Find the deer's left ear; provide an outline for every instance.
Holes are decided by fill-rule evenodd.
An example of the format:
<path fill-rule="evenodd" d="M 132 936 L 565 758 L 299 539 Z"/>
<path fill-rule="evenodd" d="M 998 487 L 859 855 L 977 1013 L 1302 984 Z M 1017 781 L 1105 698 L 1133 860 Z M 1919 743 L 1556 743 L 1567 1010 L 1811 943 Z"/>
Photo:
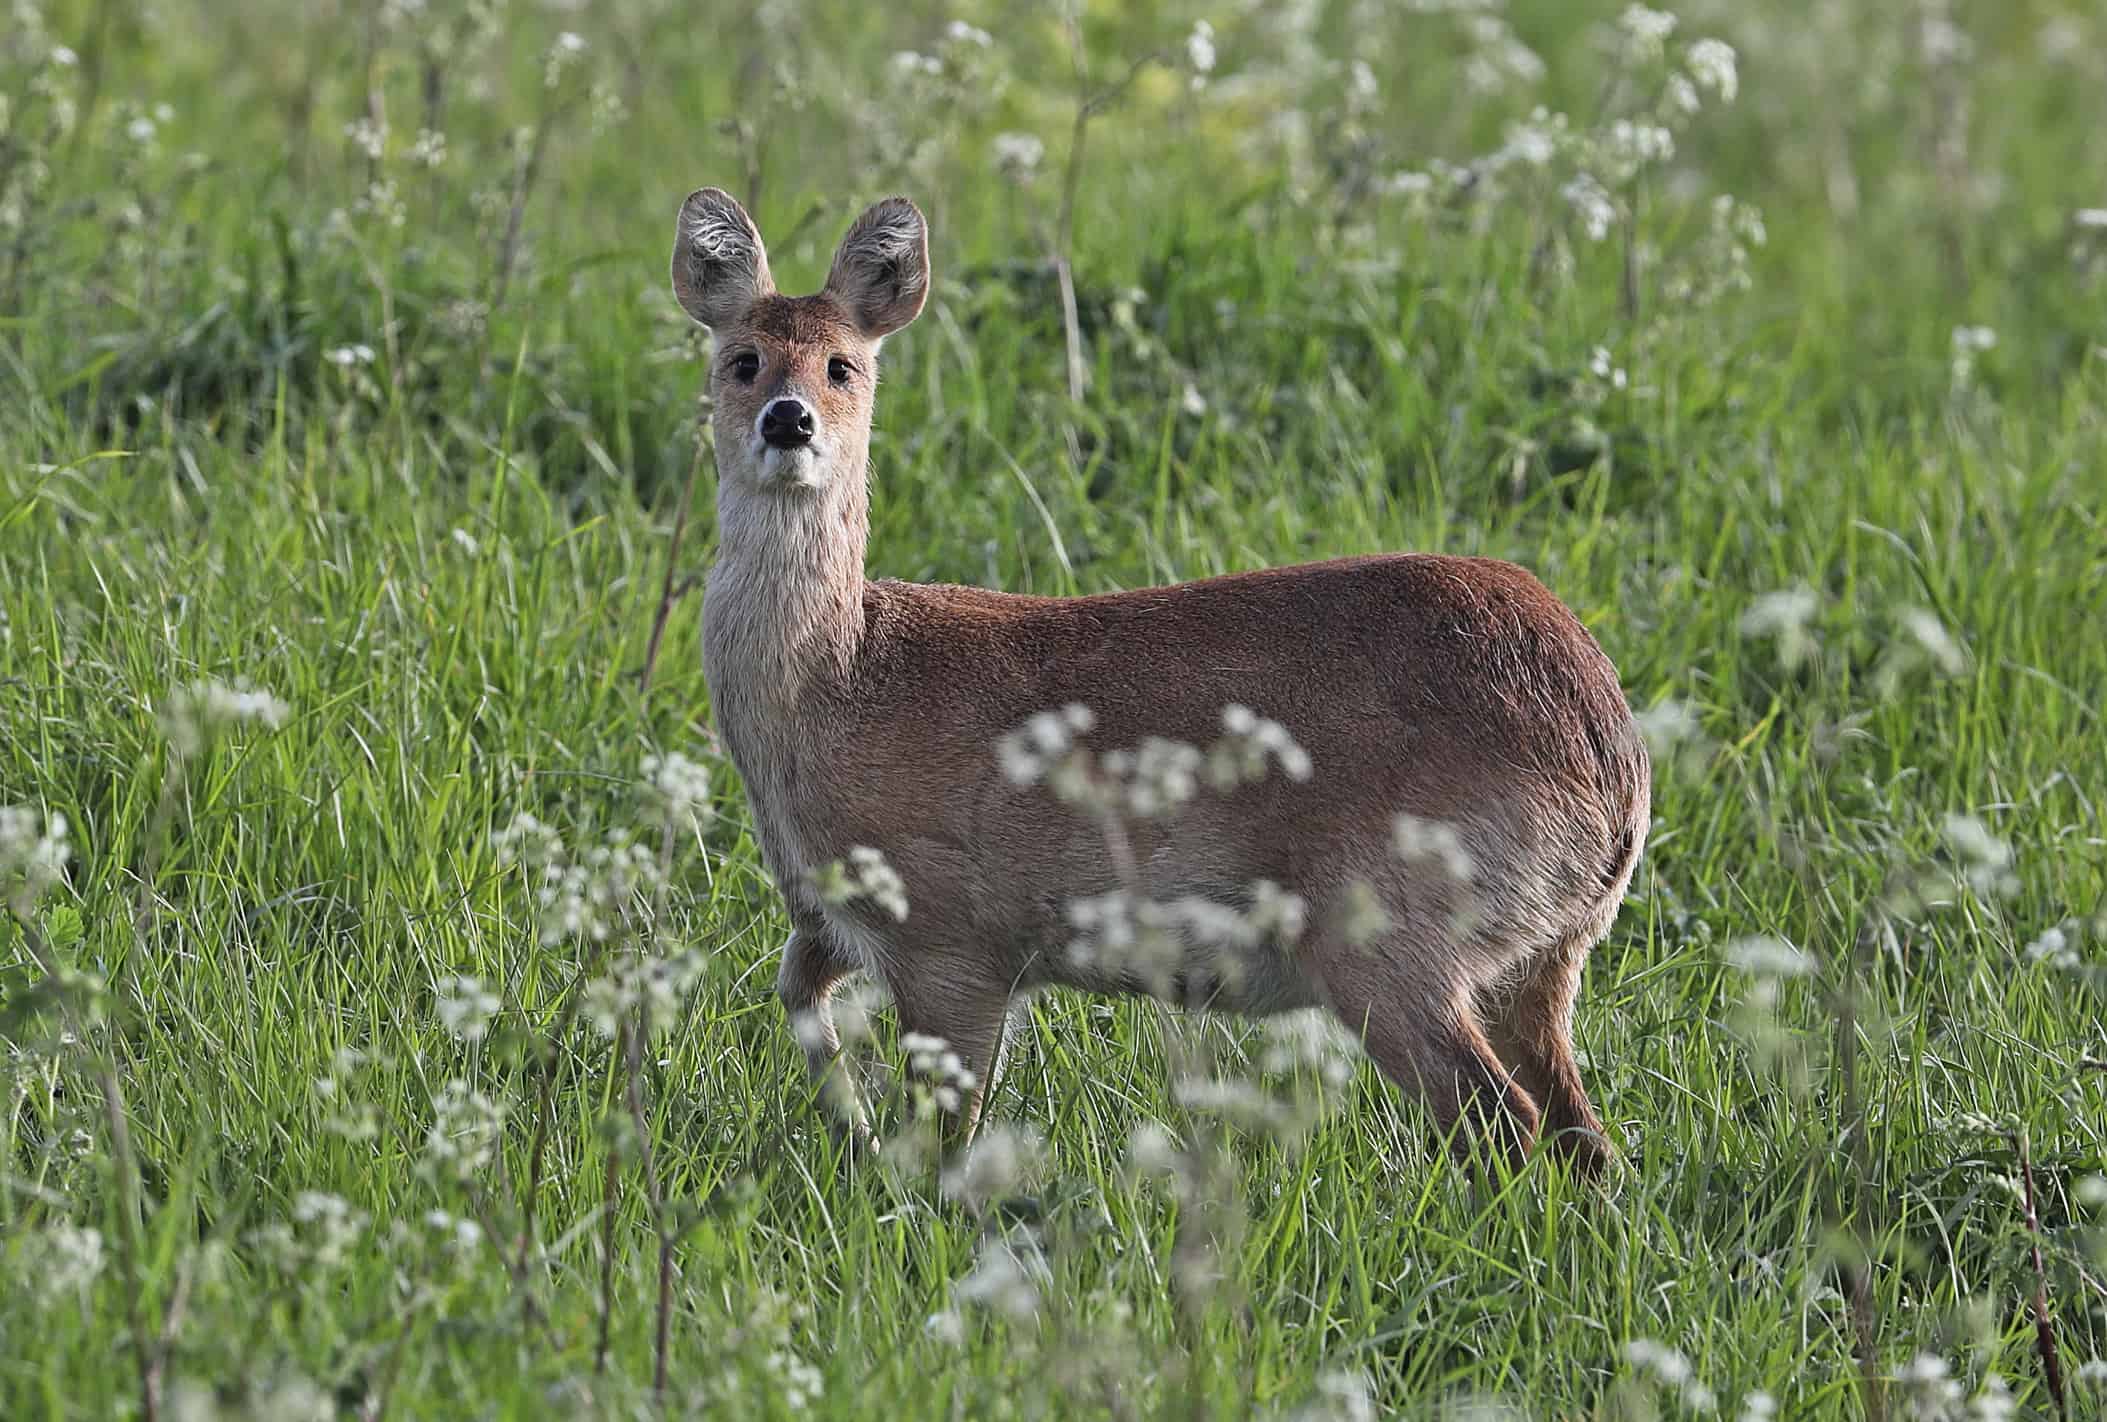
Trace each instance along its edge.
<path fill-rule="evenodd" d="M 825 290 L 841 302 L 866 338 L 877 340 L 907 325 L 918 316 L 926 300 L 930 282 L 927 223 L 918 209 L 908 200 L 894 196 L 874 204 L 851 225 L 835 255 Z"/>

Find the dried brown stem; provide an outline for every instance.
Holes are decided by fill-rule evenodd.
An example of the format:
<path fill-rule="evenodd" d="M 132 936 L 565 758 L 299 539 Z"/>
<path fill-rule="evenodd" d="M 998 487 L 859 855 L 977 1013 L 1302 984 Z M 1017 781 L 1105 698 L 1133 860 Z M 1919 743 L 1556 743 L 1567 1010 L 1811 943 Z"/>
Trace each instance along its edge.
<path fill-rule="evenodd" d="M 2023 1191 L 2022 1197 L 2029 1239 L 2034 1286 L 2029 1302 L 2035 1328 L 2036 1349 L 2041 1361 L 2044 1378 L 2059 1418 L 2069 1418 L 2068 1402 L 2048 1297 L 2047 1280 L 2027 1133 L 2022 1128 L 2008 1133 L 2018 1157 Z"/>

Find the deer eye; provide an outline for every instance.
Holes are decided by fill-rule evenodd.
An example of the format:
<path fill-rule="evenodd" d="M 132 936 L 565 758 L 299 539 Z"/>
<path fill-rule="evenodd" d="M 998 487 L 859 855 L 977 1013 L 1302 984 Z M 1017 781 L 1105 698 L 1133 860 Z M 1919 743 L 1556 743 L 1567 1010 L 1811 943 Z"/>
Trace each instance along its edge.
<path fill-rule="evenodd" d="M 836 356 L 829 359 L 827 370 L 829 380 L 837 386 L 846 385 L 850 380 L 855 370 L 854 366 L 846 357 Z"/>
<path fill-rule="evenodd" d="M 727 368 L 734 378 L 742 384 L 749 384 L 758 376 L 761 361 L 756 353 L 749 351 L 743 351 L 734 355 L 730 360 Z"/>

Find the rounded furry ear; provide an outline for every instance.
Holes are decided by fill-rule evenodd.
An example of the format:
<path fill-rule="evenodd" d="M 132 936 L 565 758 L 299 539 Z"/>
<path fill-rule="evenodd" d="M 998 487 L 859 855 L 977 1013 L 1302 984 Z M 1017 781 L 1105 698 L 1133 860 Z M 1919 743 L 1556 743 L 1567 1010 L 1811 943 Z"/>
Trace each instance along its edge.
<path fill-rule="evenodd" d="M 912 322 L 924 306 L 930 283 L 927 224 L 921 212 L 907 199 L 892 196 L 873 205 L 852 224 L 835 255 L 825 291 L 841 301 L 866 338 L 876 340 Z"/>
<path fill-rule="evenodd" d="M 737 320 L 757 298 L 774 292 L 763 243 L 754 222 L 739 203 L 720 188 L 703 188 L 687 196 L 678 216 L 671 266 L 672 287 L 682 307 L 695 321 L 718 329 Z"/>

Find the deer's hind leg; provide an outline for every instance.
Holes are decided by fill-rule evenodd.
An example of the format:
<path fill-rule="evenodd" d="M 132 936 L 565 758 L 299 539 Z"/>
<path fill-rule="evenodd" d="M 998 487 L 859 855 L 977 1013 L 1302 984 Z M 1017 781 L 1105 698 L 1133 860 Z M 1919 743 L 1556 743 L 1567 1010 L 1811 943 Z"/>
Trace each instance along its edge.
<path fill-rule="evenodd" d="M 1583 930 L 1567 934 L 1522 967 L 1514 978 L 1481 995 L 1478 1004 L 1491 1040 L 1520 1083 L 1542 1106 L 1541 1126 L 1549 1145 L 1585 1177 L 1600 1177 L 1615 1155 L 1583 1082 L 1572 1039 L 1573 1014 L 1586 958 L 1596 936 Z"/>
<path fill-rule="evenodd" d="M 1359 952 L 1342 948 L 1317 964 L 1326 1001 L 1345 1026 L 1361 1039 L 1372 1061 L 1401 1088 L 1418 1093 L 1459 1156 L 1487 1148 L 1514 1166 L 1522 1162 L 1538 1132 L 1539 1110 L 1529 1091 L 1504 1066 L 1473 1013 L 1468 988 L 1434 971 L 1399 945 L 1380 941 Z"/>

